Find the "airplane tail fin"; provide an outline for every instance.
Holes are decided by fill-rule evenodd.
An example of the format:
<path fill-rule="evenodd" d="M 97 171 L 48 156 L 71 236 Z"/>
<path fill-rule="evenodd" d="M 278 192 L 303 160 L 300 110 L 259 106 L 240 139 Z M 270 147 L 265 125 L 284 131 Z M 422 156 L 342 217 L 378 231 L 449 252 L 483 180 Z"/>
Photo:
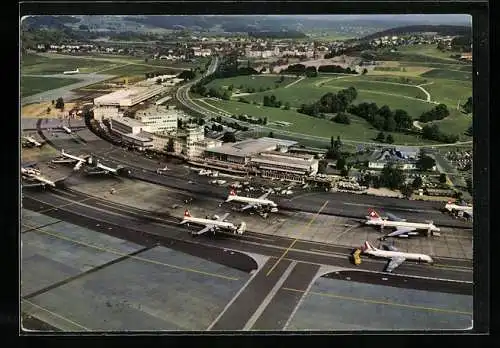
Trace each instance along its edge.
<path fill-rule="evenodd" d="M 381 219 L 381 216 L 373 209 L 369 209 L 368 212 L 369 210 L 369 215 L 372 220 L 376 220 Z"/>
<path fill-rule="evenodd" d="M 370 250 L 374 250 L 375 248 L 367 241 L 366 240 L 363 246 L 362 245 L 362 249 L 363 251 Z"/>
<path fill-rule="evenodd" d="M 233 189 L 231 190 L 230 191 L 229 195 L 232 196 L 236 196 L 237 195 L 235 190 Z"/>
<path fill-rule="evenodd" d="M 191 215 L 189 211 L 189 210 L 186 209 L 184 213 L 184 217 L 191 217 Z"/>

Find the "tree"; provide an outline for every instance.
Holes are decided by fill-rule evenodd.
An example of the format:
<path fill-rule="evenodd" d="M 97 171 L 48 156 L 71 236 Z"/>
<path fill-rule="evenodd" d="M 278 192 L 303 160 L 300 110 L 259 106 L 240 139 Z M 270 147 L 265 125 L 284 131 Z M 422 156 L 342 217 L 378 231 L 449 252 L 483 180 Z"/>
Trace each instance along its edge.
<path fill-rule="evenodd" d="M 392 135 L 390 134 L 388 134 L 386 138 L 386 143 L 391 144 L 395 143 L 394 142 L 394 139 Z"/>
<path fill-rule="evenodd" d="M 64 108 L 64 101 L 62 97 L 59 97 L 56 101 L 56 105 L 54 106 L 58 109 L 63 110 Z"/>
<path fill-rule="evenodd" d="M 405 110 L 397 109 L 394 113 L 394 120 L 396 124 L 396 129 L 398 130 L 402 130 L 411 128 L 412 124 L 412 119 L 409 115 Z"/>
<path fill-rule="evenodd" d="M 341 136 L 337 136 L 337 138 L 333 143 L 333 148 L 336 148 L 334 149 L 339 150 L 341 148 L 342 144 L 340 137 Z M 332 138 L 333 140 L 333 137 Z"/>
<path fill-rule="evenodd" d="M 183 125 L 183 123 L 181 119 L 179 117 L 177 120 L 177 127 L 180 129 L 182 129 Z"/>
<path fill-rule="evenodd" d="M 343 112 L 339 112 L 336 116 L 332 118 L 333 121 L 337 123 L 344 124 L 350 125 L 350 120 L 349 116 L 345 113 Z"/>
<path fill-rule="evenodd" d="M 174 146 L 174 142 L 173 138 L 169 138 L 168 143 L 167 141 L 166 151 L 170 153 L 173 153 L 175 151 Z"/>
<path fill-rule="evenodd" d="M 270 138 L 274 138 L 274 135 L 272 131 L 268 134 L 269 139 Z"/>
<path fill-rule="evenodd" d="M 162 83 L 162 79 L 161 78 L 157 78 L 159 79 L 156 79 L 156 84 L 161 84 Z"/>
<path fill-rule="evenodd" d="M 468 113 L 472 113 L 472 108 L 473 106 L 472 101 L 472 97 L 469 97 L 466 102 L 466 103 L 462 105 L 462 107 L 465 113 L 470 114 Z"/>
<path fill-rule="evenodd" d="M 235 136 L 233 132 L 225 132 L 222 138 L 222 141 L 225 142 L 236 142 L 236 140 Z"/>
<path fill-rule="evenodd" d="M 410 198 L 412 196 L 414 189 L 412 185 L 403 185 L 400 189 L 401 193 L 405 196 L 403 197 Z"/>
<path fill-rule="evenodd" d="M 382 185 L 391 189 L 395 189 L 400 188 L 403 184 L 405 180 L 405 176 L 402 170 L 396 167 L 391 164 L 388 164 L 382 169 L 380 179 L 381 177 L 381 181 Z"/>
<path fill-rule="evenodd" d="M 428 171 L 432 169 L 435 165 L 436 163 L 434 159 L 421 151 L 419 154 L 416 164 L 416 167 L 421 171 Z"/>
<path fill-rule="evenodd" d="M 368 71 L 365 67 L 362 72 L 362 76 L 363 75 L 367 74 Z"/>
<path fill-rule="evenodd" d="M 46 111 L 48 115 L 50 113 L 51 109 L 50 107 L 47 107 Z"/>
<path fill-rule="evenodd" d="M 380 142 L 384 142 L 385 138 L 385 134 L 383 132 L 379 132 L 376 138 L 375 139 L 375 140 Z"/>
<path fill-rule="evenodd" d="M 422 187 L 423 181 L 422 183 L 422 178 L 419 176 L 418 176 L 413 180 L 412 185 L 414 189 L 418 189 Z"/>
<path fill-rule="evenodd" d="M 341 170 L 345 168 L 346 162 L 345 158 L 341 157 L 337 160 L 336 167 L 336 169 L 339 170 Z"/>
<path fill-rule="evenodd" d="M 55 104 L 55 100 L 52 100 L 51 103 L 53 106 Z"/>
<path fill-rule="evenodd" d="M 447 179 L 447 178 L 446 174 L 442 173 L 443 174 L 440 174 L 439 178 L 439 182 L 443 184 L 446 183 Z"/>
<path fill-rule="evenodd" d="M 349 169 L 347 167 L 343 167 L 340 171 L 341 176 L 346 177 L 350 176 L 349 175 Z"/>
<path fill-rule="evenodd" d="M 285 102 L 284 106 L 284 110 L 289 110 L 290 108 L 290 103 L 289 102 Z"/>

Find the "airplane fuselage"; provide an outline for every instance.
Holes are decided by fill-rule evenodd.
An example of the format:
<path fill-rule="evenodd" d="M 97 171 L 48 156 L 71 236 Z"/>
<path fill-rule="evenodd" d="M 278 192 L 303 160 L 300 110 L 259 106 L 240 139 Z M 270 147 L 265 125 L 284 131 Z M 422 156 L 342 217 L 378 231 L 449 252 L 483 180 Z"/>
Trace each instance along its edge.
<path fill-rule="evenodd" d="M 254 204 L 258 206 L 266 206 L 277 207 L 276 203 L 270 200 L 266 199 L 261 199 L 249 197 L 231 195 L 227 198 L 226 202 L 234 201 L 239 202 L 245 203 Z"/>
<path fill-rule="evenodd" d="M 379 226 L 382 228 L 387 227 L 403 227 L 419 229 L 424 230 L 435 231 L 437 232 L 441 230 L 433 224 L 429 223 L 418 223 L 399 221 L 394 221 L 379 219 L 374 219 L 372 220 L 367 220 L 365 223 L 366 225 Z"/>
<path fill-rule="evenodd" d="M 99 164 L 98 162 L 97 167 L 103 169 L 105 171 L 110 172 L 114 174 L 117 174 L 117 170 L 110 167 L 105 166 L 100 163 Z"/>
<path fill-rule="evenodd" d="M 395 257 L 402 257 L 407 260 L 418 261 L 422 261 L 430 263 L 433 263 L 433 259 L 428 255 L 416 253 L 408 253 L 396 251 L 391 251 L 376 249 L 369 249 L 362 252 L 375 257 L 391 259 Z"/>
<path fill-rule="evenodd" d="M 445 209 L 446 209 L 451 212 L 452 210 L 467 212 L 465 213 L 471 214 L 473 211 L 473 207 L 471 206 L 462 206 L 454 204 L 446 204 Z"/>
<path fill-rule="evenodd" d="M 199 218 L 191 217 L 184 217 L 182 222 L 181 223 L 181 224 L 190 222 L 193 223 L 207 226 L 208 225 L 212 225 L 221 228 L 232 230 L 237 230 L 237 227 L 232 223 L 224 221 L 220 221 L 208 219 Z"/>

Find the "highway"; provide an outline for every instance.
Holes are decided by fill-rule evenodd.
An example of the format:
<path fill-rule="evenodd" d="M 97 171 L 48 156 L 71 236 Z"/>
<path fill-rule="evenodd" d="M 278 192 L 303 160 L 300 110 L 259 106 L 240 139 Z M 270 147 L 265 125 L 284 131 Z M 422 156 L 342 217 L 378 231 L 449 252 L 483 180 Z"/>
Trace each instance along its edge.
<path fill-rule="evenodd" d="M 23 207 L 59 219 L 78 224 L 83 223 L 94 228 L 98 224 L 106 223 L 116 227 L 111 230 L 107 230 L 103 233 L 118 233 L 120 237 L 141 236 L 145 238 L 162 242 L 165 246 L 175 248 L 171 243 L 194 244 L 200 247 L 211 246 L 217 248 L 223 248 L 275 257 L 281 257 L 286 251 L 286 257 L 282 260 L 290 260 L 312 264 L 319 264 L 351 268 L 353 267 L 348 257 L 350 250 L 347 248 L 321 243 L 297 240 L 290 249 L 292 240 L 282 237 L 265 235 L 251 232 L 238 238 L 221 234 L 215 239 L 211 239 L 204 236 L 197 238 L 192 238 L 185 228 L 178 225 L 179 218 L 166 215 L 160 216 L 151 213 L 147 214 L 137 209 L 98 199 L 91 196 L 80 195 L 73 191 L 69 192 L 47 190 L 43 192 L 25 190 L 23 202 Z M 398 268 L 397 272 L 408 276 L 425 277 L 458 281 L 458 283 L 430 279 L 425 281 L 441 283 L 439 291 L 459 291 L 472 292 L 472 284 L 463 282 L 472 282 L 472 271 L 470 261 L 442 259 L 436 259 L 436 266 L 420 265 L 405 263 Z M 363 262 L 358 268 L 366 271 L 379 272 L 383 270 L 386 261 L 365 258 Z"/>

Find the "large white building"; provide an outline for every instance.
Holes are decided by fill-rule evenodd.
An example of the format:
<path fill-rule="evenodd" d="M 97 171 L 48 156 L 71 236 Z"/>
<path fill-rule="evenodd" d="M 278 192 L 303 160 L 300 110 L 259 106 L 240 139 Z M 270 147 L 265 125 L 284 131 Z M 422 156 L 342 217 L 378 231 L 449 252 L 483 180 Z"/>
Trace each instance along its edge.
<path fill-rule="evenodd" d="M 94 99 L 94 105 L 97 107 L 112 107 L 125 108 L 133 106 L 139 103 L 155 96 L 161 93 L 164 89 L 164 87 L 160 85 L 153 85 L 148 87 L 144 87 L 136 86 L 121 90 L 116 91 L 102 96 Z"/>
<path fill-rule="evenodd" d="M 156 106 L 156 107 L 147 109 L 145 110 L 137 111 L 135 115 L 135 119 L 141 122 L 148 127 L 148 131 L 154 133 L 158 133 L 165 134 L 175 132 L 177 129 L 177 121 L 179 117 L 179 114 L 177 110 L 173 110 L 162 107 Z"/>
<path fill-rule="evenodd" d="M 143 131 L 150 132 L 150 128 L 146 125 L 139 121 L 131 118 L 125 117 L 121 117 L 119 118 L 114 118 L 110 119 L 110 126 L 112 131 L 121 135 L 132 134 L 138 134 Z"/>

